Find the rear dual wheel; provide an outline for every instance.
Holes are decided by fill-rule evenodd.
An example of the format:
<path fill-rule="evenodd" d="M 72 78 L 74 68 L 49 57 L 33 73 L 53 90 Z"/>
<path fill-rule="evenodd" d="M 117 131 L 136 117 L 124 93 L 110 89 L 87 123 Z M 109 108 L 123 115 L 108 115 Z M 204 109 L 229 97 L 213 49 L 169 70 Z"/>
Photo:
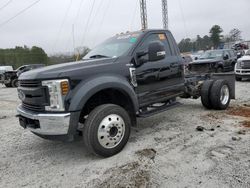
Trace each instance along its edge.
<path fill-rule="evenodd" d="M 202 87 L 201 92 L 201 100 L 204 107 L 208 109 L 223 110 L 227 109 L 230 103 L 231 97 L 230 88 L 228 82 L 225 80 L 218 80 L 214 81 L 210 80 L 209 81 L 205 81 Z"/>
<path fill-rule="evenodd" d="M 114 155 L 120 152 L 125 146 L 128 141 L 130 133 L 131 121 L 129 116 L 126 110 L 119 106 L 111 104 L 106 104 L 97 107 L 90 113 L 85 123 L 84 128 L 83 137 L 84 135 L 84 141 L 86 146 L 89 151 L 97 155 L 105 157 L 109 157 Z"/>

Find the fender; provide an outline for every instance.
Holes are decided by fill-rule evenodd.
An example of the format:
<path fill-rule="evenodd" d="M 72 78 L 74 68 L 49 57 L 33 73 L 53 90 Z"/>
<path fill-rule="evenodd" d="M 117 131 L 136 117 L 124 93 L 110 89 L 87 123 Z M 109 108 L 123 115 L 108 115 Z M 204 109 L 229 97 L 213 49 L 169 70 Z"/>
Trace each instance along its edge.
<path fill-rule="evenodd" d="M 219 61 L 216 65 L 216 68 L 220 67 L 224 68 L 224 63 L 220 61 L 220 63 Z"/>
<path fill-rule="evenodd" d="M 118 75 L 102 75 L 104 76 L 93 77 L 79 84 L 74 90 L 76 90 L 72 93 L 71 102 L 69 108 L 70 113 L 71 112 L 76 111 L 81 111 L 84 106 L 86 103 L 93 95 L 102 90 L 111 88 L 119 90 L 130 97 L 131 101 L 132 101 L 135 113 L 138 111 L 139 107 L 137 96 L 133 88 L 125 78 Z"/>

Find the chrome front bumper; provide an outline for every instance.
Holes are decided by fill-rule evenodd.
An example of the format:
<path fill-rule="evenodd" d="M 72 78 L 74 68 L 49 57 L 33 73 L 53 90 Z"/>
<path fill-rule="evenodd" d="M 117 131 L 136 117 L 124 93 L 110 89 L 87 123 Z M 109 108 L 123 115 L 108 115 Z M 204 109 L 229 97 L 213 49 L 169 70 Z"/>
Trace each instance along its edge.
<path fill-rule="evenodd" d="M 46 136 L 61 135 L 67 135 L 68 133 L 70 123 L 70 119 L 71 113 L 62 113 L 64 114 L 58 113 L 59 114 L 53 113 L 55 114 L 49 113 L 39 113 L 30 111 L 23 109 L 21 105 L 20 104 L 17 108 L 17 116 L 18 116 L 26 121 L 28 123 L 25 126 L 25 128 L 29 129 L 31 132 Z M 32 122 L 33 121 L 39 122 L 37 127 L 33 126 L 28 122 Z"/>
<path fill-rule="evenodd" d="M 246 76 L 250 76 L 250 69 L 236 69 L 235 72 L 236 75 Z"/>

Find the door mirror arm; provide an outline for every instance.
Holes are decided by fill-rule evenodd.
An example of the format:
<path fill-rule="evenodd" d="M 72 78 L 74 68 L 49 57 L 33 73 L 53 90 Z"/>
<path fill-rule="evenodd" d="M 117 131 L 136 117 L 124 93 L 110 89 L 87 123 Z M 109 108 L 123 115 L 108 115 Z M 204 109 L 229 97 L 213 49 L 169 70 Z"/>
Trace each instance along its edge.
<path fill-rule="evenodd" d="M 140 67 L 141 66 L 148 61 L 149 60 L 147 60 L 144 58 L 142 57 L 148 54 L 148 52 L 140 51 L 142 52 L 137 52 L 134 59 L 136 60 L 134 62 L 136 63 L 134 63 L 136 67 Z"/>

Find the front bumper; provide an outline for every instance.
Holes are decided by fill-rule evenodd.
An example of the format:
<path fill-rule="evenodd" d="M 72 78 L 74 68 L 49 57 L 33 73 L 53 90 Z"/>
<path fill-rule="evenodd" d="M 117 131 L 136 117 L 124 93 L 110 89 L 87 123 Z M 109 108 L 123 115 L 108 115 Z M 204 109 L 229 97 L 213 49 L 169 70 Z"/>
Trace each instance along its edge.
<path fill-rule="evenodd" d="M 250 69 L 236 69 L 235 72 L 236 75 L 239 76 L 246 77 L 250 77 Z"/>
<path fill-rule="evenodd" d="M 17 107 L 17 116 L 19 117 L 20 125 L 25 128 L 29 129 L 32 132 L 36 134 L 47 136 L 54 136 L 67 135 L 69 131 L 71 113 L 41 113 L 25 110 L 27 109 L 22 108 L 22 104 Z"/>

